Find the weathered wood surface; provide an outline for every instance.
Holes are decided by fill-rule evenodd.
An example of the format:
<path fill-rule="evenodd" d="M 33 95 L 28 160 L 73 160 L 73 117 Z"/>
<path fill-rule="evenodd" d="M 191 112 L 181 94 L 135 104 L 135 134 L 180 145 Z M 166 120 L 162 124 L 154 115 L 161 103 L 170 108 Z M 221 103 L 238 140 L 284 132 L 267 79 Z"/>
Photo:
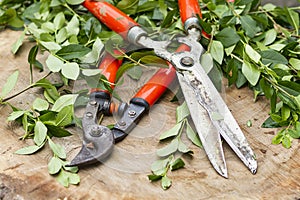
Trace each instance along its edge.
<path fill-rule="evenodd" d="M 0 199 L 133 199 L 264 199 L 300 199 L 300 158 L 298 141 L 294 141 L 292 149 L 285 149 L 280 146 L 271 145 L 271 139 L 274 135 L 273 130 L 259 128 L 268 115 L 269 106 L 267 101 L 261 98 L 254 104 L 252 92 L 246 88 L 238 90 L 230 87 L 226 89 L 223 95 L 228 105 L 244 132 L 256 154 L 259 168 L 256 175 L 252 175 L 242 164 L 231 150 L 224 144 L 225 153 L 229 175 L 229 179 L 225 179 L 219 176 L 213 169 L 205 155 L 204 151 L 191 146 L 195 156 L 191 159 L 185 158 L 186 167 L 170 174 L 173 184 L 169 190 L 163 192 L 158 183 L 150 183 L 146 177 L 150 172 L 150 165 L 155 154 L 155 150 L 159 147 L 158 138 L 159 134 L 173 126 L 175 122 L 175 104 L 168 102 L 172 96 L 171 92 L 163 97 L 161 101 L 151 110 L 150 115 L 145 118 L 130 136 L 116 146 L 114 154 L 106 163 L 89 168 L 80 170 L 81 182 L 79 186 L 72 186 L 65 188 L 58 183 L 47 171 L 47 164 L 51 156 L 48 146 L 33 156 L 15 155 L 15 151 L 31 143 L 29 140 L 25 141 L 17 140 L 23 133 L 20 127 L 7 123 L 6 118 L 11 110 L 8 106 L 0 108 Z M 27 61 L 27 54 L 32 44 L 26 44 L 16 56 L 10 54 L 10 48 L 12 44 L 18 37 L 20 33 L 7 30 L 0 32 L 0 69 L 1 73 L 0 88 L 2 87 L 7 77 L 15 70 L 20 70 L 20 77 L 17 87 L 13 92 L 17 92 L 29 83 L 29 67 Z M 57 140 L 66 148 L 69 161 L 78 152 L 81 144 L 81 134 L 79 130 L 73 129 L 73 136 Z M 32 101 L 41 92 L 38 90 L 32 90 L 16 98 L 11 102 L 21 107 L 28 107 Z M 127 82 L 129 91 L 135 89 L 137 84 Z M 253 122 L 252 127 L 246 127 L 247 119 Z M 35 72 L 35 80 L 44 74 Z M 42 55 L 41 60 L 46 59 Z"/>

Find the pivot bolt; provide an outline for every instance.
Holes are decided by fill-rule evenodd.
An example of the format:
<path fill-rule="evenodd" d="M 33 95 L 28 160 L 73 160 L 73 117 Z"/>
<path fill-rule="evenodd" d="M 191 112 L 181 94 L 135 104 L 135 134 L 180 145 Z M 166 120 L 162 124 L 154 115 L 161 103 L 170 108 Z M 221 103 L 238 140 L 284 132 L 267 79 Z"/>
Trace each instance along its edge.
<path fill-rule="evenodd" d="M 194 65 L 194 61 L 193 58 L 192 58 L 188 56 L 184 57 L 180 60 L 181 64 L 182 64 L 187 67 L 190 67 Z"/>
<path fill-rule="evenodd" d="M 95 126 L 91 128 L 90 134 L 91 136 L 95 136 L 98 137 L 102 135 L 102 128 L 98 126 Z"/>

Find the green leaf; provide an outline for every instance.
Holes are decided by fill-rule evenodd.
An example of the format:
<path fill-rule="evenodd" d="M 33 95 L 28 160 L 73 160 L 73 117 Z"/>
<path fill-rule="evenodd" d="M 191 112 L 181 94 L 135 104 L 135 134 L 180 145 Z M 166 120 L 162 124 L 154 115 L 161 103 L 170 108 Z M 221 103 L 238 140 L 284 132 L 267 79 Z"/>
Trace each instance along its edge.
<path fill-rule="evenodd" d="M 271 29 L 267 31 L 266 34 L 265 38 L 264 39 L 263 44 L 267 46 L 268 45 L 272 44 L 276 39 L 277 35 L 277 33 L 275 29 Z"/>
<path fill-rule="evenodd" d="M 197 134 L 192 128 L 189 124 L 190 123 L 187 123 L 186 132 L 187 136 L 192 142 L 192 143 L 201 148 L 202 148 L 202 144 L 200 140 L 198 135 Z"/>
<path fill-rule="evenodd" d="M 118 8 L 122 11 L 126 13 L 127 14 L 135 14 L 138 6 L 138 2 L 140 1 L 137 0 L 121 0 L 121 2 L 120 0 L 116 6 Z"/>
<path fill-rule="evenodd" d="M 211 48 L 210 51 L 211 55 L 214 59 L 215 60 L 220 64 L 222 64 L 224 56 L 224 48 L 221 42 L 219 41 L 213 40 L 211 44 Z"/>
<path fill-rule="evenodd" d="M 171 167 L 171 171 L 173 171 L 184 167 L 185 165 L 184 161 L 180 158 L 177 158 L 176 160 L 170 163 Z"/>
<path fill-rule="evenodd" d="M 47 67 L 48 67 L 50 71 L 54 72 L 58 72 L 63 68 L 64 62 L 55 56 L 51 54 L 50 54 L 46 60 Z"/>
<path fill-rule="evenodd" d="M 182 121 L 184 119 L 190 115 L 190 111 L 189 110 L 186 102 L 184 101 L 181 105 L 176 108 L 176 122 L 178 123 Z"/>
<path fill-rule="evenodd" d="M 215 35 L 216 39 L 222 42 L 223 46 L 226 48 L 231 46 L 239 42 L 240 41 L 240 37 L 239 36 L 236 32 L 235 29 L 231 28 L 232 27 L 227 27 L 220 31 L 219 33 Z"/>
<path fill-rule="evenodd" d="M 157 152 L 156 152 L 158 156 L 163 157 L 167 156 L 177 151 L 179 142 L 178 139 L 179 138 L 174 138 L 168 145 L 162 148 L 157 150 Z"/>
<path fill-rule="evenodd" d="M 246 35 L 250 37 L 251 38 L 253 38 L 257 32 L 258 30 L 257 24 L 256 24 L 255 20 L 253 20 L 251 16 L 247 15 L 243 16 L 241 16 L 240 19 L 242 27 L 245 31 Z"/>
<path fill-rule="evenodd" d="M 171 178 L 170 180 L 166 175 L 162 177 L 161 181 L 161 185 L 164 190 L 168 189 L 172 184 Z"/>
<path fill-rule="evenodd" d="M 57 43 L 61 43 L 65 41 L 67 39 L 68 35 L 67 36 L 67 31 L 66 27 L 64 27 L 60 29 L 59 30 L 55 36 L 55 39 Z"/>
<path fill-rule="evenodd" d="M 67 3 L 71 5 L 78 5 L 84 2 L 84 0 L 66 0 Z"/>
<path fill-rule="evenodd" d="M 79 184 L 80 182 L 80 176 L 78 174 L 70 173 L 69 174 L 69 183 L 75 185 Z"/>
<path fill-rule="evenodd" d="M 63 126 L 61 127 L 69 125 L 72 123 L 73 115 L 73 105 L 68 105 L 70 106 L 67 106 L 61 109 L 61 111 L 57 114 L 56 121 L 56 126 Z"/>
<path fill-rule="evenodd" d="M 49 174 L 54 175 L 52 174 L 57 174 L 61 169 L 62 168 L 62 164 L 61 160 L 54 156 L 54 158 L 53 156 L 48 164 L 48 170 Z"/>
<path fill-rule="evenodd" d="M 155 175 L 162 176 L 166 173 L 167 169 L 167 167 L 170 162 L 173 158 L 173 156 L 172 155 L 167 158 L 154 161 L 151 165 L 151 170 Z"/>
<path fill-rule="evenodd" d="M 193 153 L 186 145 L 186 143 L 185 145 L 179 137 L 178 142 L 178 151 L 182 153 Z"/>
<path fill-rule="evenodd" d="M 36 152 L 43 147 L 43 145 L 39 146 L 35 145 L 31 146 L 28 146 L 20 149 L 15 152 L 17 154 L 24 155 L 28 155 L 32 154 Z"/>
<path fill-rule="evenodd" d="M 17 119 L 24 115 L 24 114 L 29 111 L 24 110 L 17 110 L 19 111 L 15 111 L 11 113 L 10 113 L 9 117 L 7 119 L 8 121 L 12 121 Z"/>
<path fill-rule="evenodd" d="M 148 176 L 148 180 L 153 181 L 157 181 L 161 179 L 162 177 L 163 176 L 152 174 L 148 175 L 146 176 Z"/>
<path fill-rule="evenodd" d="M 47 128 L 41 121 L 37 121 L 34 128 L 34 141 L 37 146 L 40 146 L 45 143 L 43 142 L 46 140 L 47 134 Z"/>
<path fill-rule="evenodd" d="M 135 80 L 139 80 L 141 77 L 143 72 L 140 66 L 135 66 L 133 67 L 128 69 L 126 73 L 127 73 L 128 76 Z"/>
<path fill-rule="evenodd" d="M 288 64 L 288 60 L 281 54 L 278 52 L 274 50 L 270 49 L 271 50 L 261 51 L 260 53 L 262 57 L 262 60 L 263 64 L 267 65 L 271 63 L 272 64 Z"/>
<path fill-rule="evenodd" d="M 293 138 L 296 139 L 300 138 L 300 132 L 297 131 L 293 129 L 289 129 L 287 130 L 289 135 Z"/>
<path fill-rule="evenodd" d="M 242 70 L 243 74 L 249 82 L 251 85 L 255 86 L 259 80 L 260 74 L 261 73 L 259 69 L 254 65 L 248 62 L 244 61 L 243 65 L 242 66 Z"/>
<path fill-rule="evenodd" d="M 69 44 L 69 45 L 62 47 L 58 52 L 57 50 L 56 55 L 64 59 L 69 60 L 77 58 L 79 59 L 81 58 L 91 51 L 91 49 L 83 45 L 77 44 Z"/>
<path fill-rule="evenodd" d="M 19 71 L 16 71 L 8 77 L 6 81 L 6 82 L 2 88 L 1 95 L 1 97 L 5 97 L 8 93 L 10 93 L 15 86 L 17 82 L 19 74 Z"/>
<path fill-rule="evenodd" d="M 160 135 L 159 140 L 164 140 L 164 139 L 178 135 L 180 131 L 182 126 L 185 123 L 181 122 L 179 123 L 178 123 L 170 129 L 164 132 Z"/>
<path fill-rule="evenodd" d="M 56 179 L 59 183 L 65 187 L 68 187 L 69 185 L 69 177 L 67 173 L 68 172 L 66 172 L 62 170 L 61 170 L 56 178 Z"/>
<path fill-rule="evenodd" d="M 65 21 L 65 16 L 63 12 L 59 12 L 61 13 L 58 13 L 55 17 L 53 21 L 54 25 L 54 28 L 57 30 L 61 29 L 63 26 L 66 20 Z"/>
<path fill-rule="evenodd" d="M 213 67 L 214 66 L 213 59 L 211 54 L 206 52 L 207 53 L 202 54 L 201 59 L 201 65 L 204 69 L 206 73 L 209 73 Z"/>
<path fill-rule="evenodd" d="M 147 64 L 151 66 L 155 66 L 164 68 L 168 67 L 168 66 L 165 60 L 155 55 L 147 55 L 143 56 L 141 59 L 140 57 L 140 62 L 145 63 L 143 64 Z"/>
<path fill-rule="evenodd" d="M 65 129 L 64 128 L 53 125 L 48 125 L 47 123 L 46 127 L 47 126 L 49 134 L 50 134 L 55 137 L 65 137 L 73 135 L 68 131 Z"/>
<path fill-rule="evenodd" d="M 80 73 L 80 69 L 78 64 L 74 62 L 70 62 L 72 63 L 66 63 L 62 65 L 62 72 L 61 70 L 62 75 L 68 79 L 75 80 L 77 79 Z"/>
<path fill-rule="evenodd" d="M 245 46 L 245 51 L 246 53 L 249 57 L 251 59 L 256 63 L 258 63 L 260 61 L 261 57 L 262 56 L 249 45 L 247 43 Z"/>
<path fill-rule="evenodd" d="M 49 137 L 48 142 L 50 147 L 54 154 L 58 157 L 62 159 L 66 159 L 66 154 L 64 149 L 61 145 L 57 144 L 55 144 Z"/>
<path fill-rule="evenodd" d="M 40 41 L 41 45 L 51 52 L 56 52 L 61 49 L 61 46 L 58 44 L 54 42 L 50 42 Z"/>
<path fill-rule="evenodd" d="M 282 142 L 284 134 L 284 130 L 281 130 L 276 136 L 272 138 L 272 144 L 280 144 Z"/>
<path fill-rule="evenodd" d="M 289 63 L 291 64 L 294 69 L 299 70 L 300 70 L 300 60 L 295 58 L 290 58 Z"/>
<path fill-rule="evenodd" d="M 68 37 L 75 36 L 77 36 L 80 30 L 79 28 L 79 24 L 80 24 L 78 19 L 76 15 L 73 15 L 72 19 L 69 22 L 66 27 L 68 35 Z"/>
<path fill-rule="evenodd" d="M 293 26 L 293 27 L 296 31 L 296 35 L 298 35 L 299 25 L 299 14 L 290 8 L 287 8 L 286 6 L 285 10 L 287 13 L 287 19 L 291 26 Z"/>
<path fill-rule="evenodd" d="M 291 146 L 291 142 L 292 138 L 288 135 L 284 135 L 282 139 L 282 145 L 286 148 L 290 148 Z"/>
<path fill-rule="evenodd" d="M 33 109 L 38 110 L 36 111 L 40 111 L 47 110 L 49 107 L 49 103 L 47 101 L 40 98 L 36 98 L 33 103 Z"/>
<path fill-rule="evenodd" d="M 78 95 L 76 94 L 66 94 L 68 95 L 64 95 L 58 98 L 53 106 L 51 110 L 56 112 L 60 112 L 64 107 L 71 105 L 73 105 Z"/>
<path fill-rule="evenodd" d="M 20 47 L 22 46 L 25 36 L 27 30 L 25 29 L 20 36 L 16 42 L 12 45 L 11 50 L 13 54 L 16 54 Z"/>

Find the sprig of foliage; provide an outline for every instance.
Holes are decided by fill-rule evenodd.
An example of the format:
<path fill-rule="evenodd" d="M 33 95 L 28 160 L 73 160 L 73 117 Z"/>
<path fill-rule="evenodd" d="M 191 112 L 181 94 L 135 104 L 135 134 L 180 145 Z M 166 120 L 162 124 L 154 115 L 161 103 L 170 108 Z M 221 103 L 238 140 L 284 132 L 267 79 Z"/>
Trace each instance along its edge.
<path fill-rule="evenodd" d="M 269 4 L 261 6 L 258 1 L 235 1 L 234 3 L 214 2 L 207 0 L 202 5 L 207 9 L 203 9 L 203 15 L 206 23 L 213 27 L 210 33 L 213 37 L 208 50 L 217 65 L 220 66 L 229 81 L 229 86 L 234 84 L 239 88 L 247 85 L 254 90 L 254 99 L 256 100 L 258 95 L 263 95 L 270 100 L 271 108 L 270 117 L 264 122 L 263 127 L 288 127 L 279 132 L 277 136 L 273 139 L 274 143 L 279 143 L 283 132 L 291 132 L 286 130 L 298 130 L 289 128 L 295 127 L 299 120 L 300 109 L 299 56 L 299 14 L 292 8 L 282 8 Z M 284 137 L 283 146 L 290 147 L 287 143 L 291 143 L 292 138 L 297 138 L 294 133 L 294 137 Z"/>
<path fill-rule="evenodd" d="M 193 144 L 201 148 L 202 146 L 201 142 L 198 136 L 194 131 L 190 124 L 189 125 L 188 116 L 190 115 L 189 110 L 185 102 L 176 108 L 176 125 L 170 129 L 163 133 L 159 137 L 160 141 L 167 141 L 170 143 L 165 146 L 157 150 L 156 154 L 160 158 L 153 163 L 151 167 L 152 174 L 148 175 L 148 179 L 151 181 L 156 181 L 161 180 L 161 187 L 165 190 L 171 187 L 172 183 L 171 179 L 167 175 L 169 170 L 173 171 L 184 167 L 185 165 L 184 161 L 181 154 L 186 154 L 190 155 L 193 154 L 193 151 L 189 149 L 187 145 L 183 142 L 182 138 L 182 134 L 185 133 L 187 137 Z M 176 155 L 179 153 L 179 157 Z"/>

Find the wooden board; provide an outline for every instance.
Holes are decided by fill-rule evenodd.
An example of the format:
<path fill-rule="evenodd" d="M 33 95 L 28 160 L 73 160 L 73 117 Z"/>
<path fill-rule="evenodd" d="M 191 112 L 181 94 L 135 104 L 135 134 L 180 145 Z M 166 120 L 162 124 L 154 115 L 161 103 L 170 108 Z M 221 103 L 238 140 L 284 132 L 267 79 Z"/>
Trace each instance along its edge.
<path fill-rule="evenodd" d="M 155 150 L 162 146 L 158 141 L 159 134 L 175 125 L 175 104 L 169 102 L 173 95 L 170 91 L 151 109 L 150 113 L 124 141 L 116 145 L 113 156 L 106 162 L 92 167 L 80 170 L 81 182 L 79 186 L 72 186 L 65 188 L 58 183 L 55 178 L 49 175 L 47 169 L 47 164 L 52 155 L 47 147 L 32 156 L 17 155 L 13 153 L 20 148 L 31 144 L 30 140 L 22 141 L 17 139 L 24 133 L 18 125 L 7 123 L 6 119 L 11 109 L 7 106 L 0 107 L 0 199 L 148 199 L 280 199 L 300 199 L 300 167 L 299 142 L 295 140 L 291 149 L 285 149 L 280 146 L 271 145 L 271 140 L 275 133 L 273 129 L 261 129 L 262 122 L 268 117 L 269 105 L 265 99 L 261 98 L 254 104 L 252 91 L 247 88 L 240 89 L 224 87 L 223 97 L 242 129 L 256 154 L 259 168 L 256 175 L 252 175 L 242 164 L 228 146 L 224 144 L 225 154 L 228 168 L 229 178 L 225 179 L 219 176 L 213 169 L 205 155 L 204 151 L 193 146 L 189 146 L 194 152 L 194 158 L 185 158 L 186 168 L 170 173 L 173 184 L 169 190 L 163 192 L 158 183 L 150 183 L 146 177 L 150 172 L 150 165 L 155 157 Z M 16 70 L 20 70 L 20 78 L 14 93 L 20 90 L 29 83 L 29 66 L 27 62 L 28 51 L 33 44 L 26 43 L 16 57 L 10 53 L 10 47 L 21 33 L 7 30 L 0 32 L 0 69 L 1 73 L 0 88 L 2 87 L 7 77 Z M 54 139 L 65 147 L 69 161 L 79 151 L 81 144 L 81 133 L 79 129 L 72 129 L 73 136 L 62 139 Z M 34 98 L 40 95 L 41 91 L 37 89 L 28 92 L 12 100 L 11 103 L 23 107 L 28 107 Z M 129 91 L 133 94 L 138 84 L 134 82 L 128 82 L 126 87 L 119 94 L 130 97 Z M 45 74 L 35 71 L 34 81 Z M 245 125 L 249 119 L 253 124 L 250 128 Z M 44 62 L 46 55 L 42 55 L 38 58 Z"/>

